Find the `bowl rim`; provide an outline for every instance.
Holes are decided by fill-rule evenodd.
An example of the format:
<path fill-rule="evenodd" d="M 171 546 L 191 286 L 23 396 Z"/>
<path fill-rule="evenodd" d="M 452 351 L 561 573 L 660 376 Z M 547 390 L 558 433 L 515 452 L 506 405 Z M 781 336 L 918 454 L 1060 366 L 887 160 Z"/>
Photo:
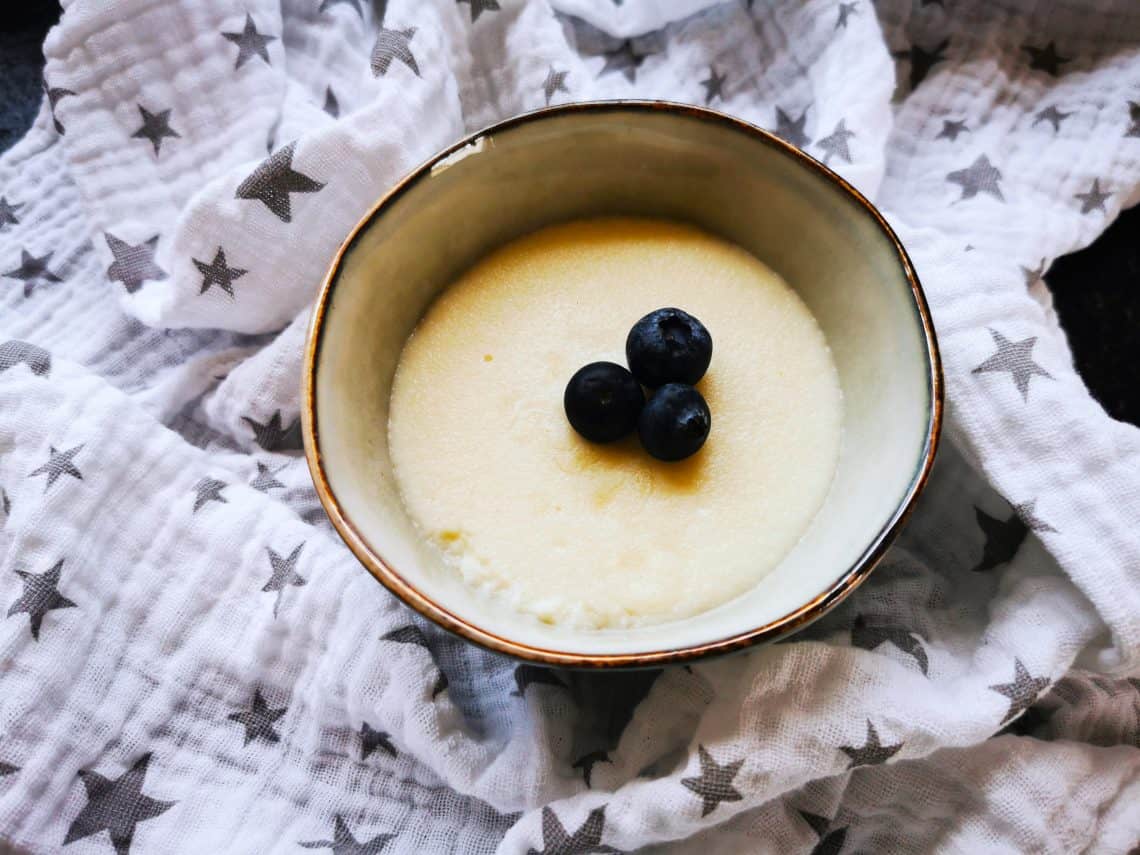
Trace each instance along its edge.
<path fill-rule="evenodd" d="M 667 101 L 623 99 L 577 102 L 525 112 L 471 133 L 427 159 L 386 192 L 355 225 L 338 249 L 321 284 L 308 327 L 301 377 L 301 416 L 304 451 L 318 496 L 337 533 L 367 570 L 394 595 L 427 619 L 479 646 L 535 664 L 582 669 L 636 668 L 681 663 L 734 651 L 783 638 L 826 614 L 853 592 L 879 562 L 914 509 L 915 504 L 930 475 L 941 434 L 944 403 L 944 384 L 941 359 L 930 311 L 917 274 L 900 240 L 877 208 L 846 180 L 795 146 L 749 122 L 704 107 Z M 911 290 L 912 305 L 923 333 L 929 370 L 930 398 L 926 438 L 922 458 L 907 489 L 890 518 L 870 540 L 859 558 L 828 588 L 793 611 L 763 625 L 716 640 L 676 648 L 630 653 L 578 653 L 536 646 L 512 640 L 458 616 L 417 589 L 368 543 L 335 496 L 324 468 L 316 416 L 316 374 L 328 307 L 345 260 L 360 236 L 405 193 L 432 175 L 434 168 L 458 152 L 483 140 L 545 119 L 576 114 L 610 114 L 623 112 L 664 114 L 716 124 L 774 148 L 831 183 L 870 216 L 894 248 Z"/>

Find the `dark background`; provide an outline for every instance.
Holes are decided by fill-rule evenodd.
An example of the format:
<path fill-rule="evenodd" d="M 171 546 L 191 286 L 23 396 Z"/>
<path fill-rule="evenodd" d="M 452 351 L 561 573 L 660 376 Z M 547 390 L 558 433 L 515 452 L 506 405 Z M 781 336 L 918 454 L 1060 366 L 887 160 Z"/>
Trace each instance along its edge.
<path fill-rule="evenodd" d="M 1140 426 L 1140 206 L 1125 212 L 1090 248 L 1058 259 L 1045 277 L 1063 326 L 1068 334 L 1079 371 L 1095 397 L 1113 417 Z M 48 29 L 58 19 L 59 7 L 49 0 L 32 0 L 18 8 L 5 8 L 0 21 L 0 153 L 17 141 L 35 117 L 41 99 L 42 41 Z"/>

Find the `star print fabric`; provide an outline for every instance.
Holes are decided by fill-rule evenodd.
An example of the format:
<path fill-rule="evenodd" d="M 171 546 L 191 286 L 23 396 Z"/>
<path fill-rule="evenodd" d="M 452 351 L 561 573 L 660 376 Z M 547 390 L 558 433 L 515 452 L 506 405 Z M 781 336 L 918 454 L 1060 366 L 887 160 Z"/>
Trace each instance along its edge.
<path fill-rule="evenodd" d="M 1093 852 L 1130 853 L 1140 840 L 1140 431 L 1107 419 L 1078 378 L 1041 277 L 1055 257 L 1091 242 L 1121 209 L 1140 200 L 1140 21 L 1133 3 L 952 0 L 678 0 L 669 4 L 605 0 L 251 0 L 123 0 L 110 11 L 74 0 L 46 41 L 45 98 L 34 128 L 0 160 L 0 845 L 33 853 L 348 852 L 388 853 Z M 583 674 L 523 665 L 477 650 L 409 613 L 358 565 L 325 521 L 300 452 L 298 380 L 308 309 L 330 258 L 353 223 L 408 170 L 466 133 L 527 110 L 579 100 L 637 97 L 705 104 L 771 130 L 838 172 L 878 204 L 911 253 L 932 305 L 946 371 L 949 424 L 931 482 L 902 536 L 867 582 L 836 611 L 786 642 L 715 662 L 623 674 Z"/>

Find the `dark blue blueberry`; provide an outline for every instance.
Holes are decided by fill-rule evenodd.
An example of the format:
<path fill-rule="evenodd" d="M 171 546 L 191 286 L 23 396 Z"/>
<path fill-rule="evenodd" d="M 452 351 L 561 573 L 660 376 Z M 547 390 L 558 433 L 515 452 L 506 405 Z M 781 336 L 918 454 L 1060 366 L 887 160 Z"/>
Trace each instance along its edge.
<path fill-rule="evenodd" d="M 642 445 L 651 456 L 664 461 L 676 461 L 689 457 L 702 447 L 711 429 L 711 415 L 708 405 L 698 390 L 687 384 L 669 383 L 656 390 L 642 410 L 637 424 Z"/>
<path fill-rule="evenodd" d="M 631 433 L 637 425 L 639 415 L 645 403 L 643 388 L 626 368 L 611 362 L 594 362 L 579 369 L 569 381 L 564 394 L 564 406 L 568 419 L 575 430 L 587 440 L 601 443 L 614 441 Z"/>
<path fill-rule="evenodd" d="M 654 388 L 670 383 L 696 384 L 704 375 L 711 360 L 713 344 L 709 332 L 699 320 L 679 308 L 661 308 L 641 318 L 632 328 L 627 338 L 626 347 L 627 362 L 633 375 L 646 386 Z"/>

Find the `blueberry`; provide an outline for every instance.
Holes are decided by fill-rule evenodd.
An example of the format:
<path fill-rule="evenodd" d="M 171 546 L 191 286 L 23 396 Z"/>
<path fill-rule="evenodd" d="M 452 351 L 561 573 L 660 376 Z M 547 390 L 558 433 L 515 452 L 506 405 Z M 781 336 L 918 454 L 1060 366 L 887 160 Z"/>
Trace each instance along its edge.
<path fill-rule="evenodd" d="M 617 440 L 633 431 L 646 399 L 641 386 L 626 368 L 611 362 L 594 362 L 578 370 L 567 384 L 564 395 L 564 405 L 567 417 L 574 429 L 587 440 L 602 443 Z"/>
<path fill-rule="evenodd" d="M 634 376 L 648 387 L 655 388 L 668 383 L 696 384 L 705 374 L 712 357 L 712 340 L 708 331 L 699 320 L 679 308 L 660 308 L 641 318 L 632 328 L 627 338 L 626 347 L 627 361 Z"/>
<path fill-rule="evenodd" d="M 642 445 L 651 456 L 664 461 L 677 461 L 691 456 L 703 446 L 711 427 L 711 415 L 708 405 L 699 391 L 689 384 L 669 383 L 656 390 L 642 410 L 638 422 L 639 435 Z"/>

